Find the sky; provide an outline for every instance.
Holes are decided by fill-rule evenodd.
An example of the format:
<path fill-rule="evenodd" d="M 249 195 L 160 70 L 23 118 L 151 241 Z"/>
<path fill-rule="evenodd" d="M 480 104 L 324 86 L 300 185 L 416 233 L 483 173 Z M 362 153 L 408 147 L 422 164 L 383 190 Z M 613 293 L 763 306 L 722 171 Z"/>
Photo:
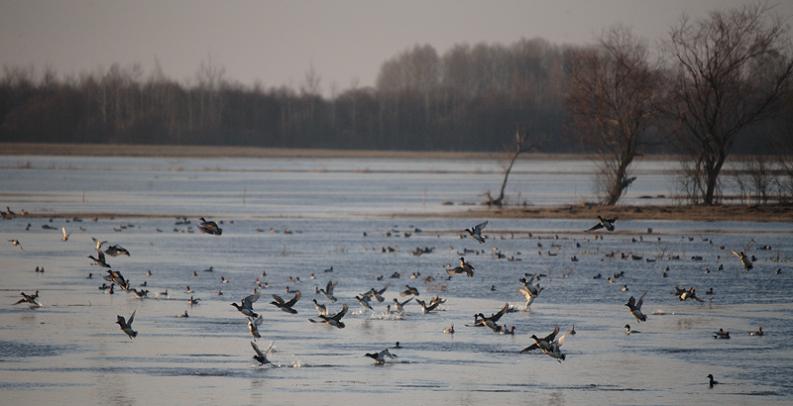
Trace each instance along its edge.
<path fill-rule="evenodd" d="M 274 0 L 270 1 L 154 0 L 0 0 L 0 65 L 51 67 L 61 74 L 87 72 L 116 63 L 124 65 L 139 63 L 148 70 L 158 61 L 167 76 L 183 81 L 190 81 L 201 63 L 209 60 L 225 68 L 226 78 L 246 84 L 260 83 L 266 86 L 299 86 L 311 67 L 320 74 L 323 91 L 374 84 L 380 65 L 388 58 L 416 44 L 430 44 L 442 53 L 456 43 L 511 43 L 522 38 L 543 37 L 555 43 L 588 43 L 607 26 L 617 23 L 627 25 L 652 44 L 665 36 L 669 28 L 685 13 L 695 18 L 706 16 L 708 11 L 753 3 L 740 0 L 516 0 L 475 1 L 469 0 Z M 779 0 L 774 11 L 788 19 L 793 15 L 793 0 Z"/>

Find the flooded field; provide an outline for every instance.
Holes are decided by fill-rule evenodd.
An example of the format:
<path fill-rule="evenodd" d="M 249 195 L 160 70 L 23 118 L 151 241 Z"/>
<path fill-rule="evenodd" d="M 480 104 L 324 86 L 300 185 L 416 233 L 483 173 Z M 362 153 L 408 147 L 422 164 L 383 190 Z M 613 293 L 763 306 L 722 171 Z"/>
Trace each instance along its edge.
<path fill-rule="evenodd" d="M 616 221 L 616 232 L 583 232 L 596 221 L 551 219 L 532 220 L 440 218 L 463 202 L 478 202 L 480 193 L 498 186 L 501 174 L 497 162 L 479 161 L 465 165 L 454 161 L 335 159 L 209 159 L 30 157 L 0 157 L 2 206 L 38 213 L 109 213 L 141 215 L 115 218 L 14 218 L 0 223 L 0 404 L 153 404 L 178 399 L 178 404 L 347 404 L 364 401 L 385 404 L 642 404 L 789 404 L 793 398 L 793 304 L 793 222 Z M 592 200 L 590 163 L 581 160 L 517 164 L 510 186 L 511 193 L 538 206 Z M 116 288 L 114 295 L 98 289 L 105 271 L 86 257 L 95 254 L 92 237 L 125 247 L 132 255 L 106 258 L 113 270 L 122 272 L 134 288 L 150 290 L 144 300 Z M 498 323 L 516 327 L 514 335 L 497 334 L 486 327 L 471 327 L 474 313 L 494 314 L 507 302 L 522 310 L 521 279 L 526 273 L 545 274 L 539 283 L 544 289 L 528 310 L 506 313 Z M 641 196 L 674 194 L 673 162 L 642 162 L 637 169 L 639 179 L 625 202 L 642 204 Z M 254 308 L 262 316 L 260 348 L 273 345 L 269 366 L 254 362 L 246 318 L 230 305 L 252 293 L 258 279 L 264 286 Z M 562 363 L 538 351 L 518 353 L 532 342 L 531 335 L 545 336 L 558 325 L 564 333 L 574 325 L 576 331 L 561 348 L 567 357 Z M 426 315 L 413 299 L 400 318 L 385 311 L 408 285 L 418 288 L 418 300 L 441 295 L 447 302 Z M 349 305 L 343 330 L 307 321 L 317 317 L 312 299 L 328 305 L 332 314 Z M 273 307 L 271 293 L 290 299 L 287 289 L 303 292 L 293 315 Z M 364 310 L 354 296 L 386 286 L 385 301 Z M 463 256 L 475 267 L 474 276 L 457 275 L 449 280 L 445 268 Z M 638 322 L 623 304 L 643 293 L 646 322 Z M 134 312 L 137 337 L 130 340 L 115 323 L 117 314 L 127 317 Z M 463 236 L 465 228 L 486 220 L 484 245 Z M 220 223 L 221 237 L 198 232 L 199 215 Z M 398 356 L 379 367 L 363 355 L 387 348 Z M 695 288 L 704 302 L 678 300 L 674 287 Z M 35 309 L 14 302 L 37 289 L 42 307 Z M 335 304 L 314 289 L 336 281 Z M 746 271 L 731 250 L 754 256 L 753 269 Z M 732 333 L 729 340 L 713 339 L 713 332 L 721 328 Z M 762 338 L 747 334 L 761 326 L 766 333 Z M 625 323 L 642 333 L 625 335 Z M 721 383 L 709 389 L 708 373 Z M 202 299 L 197 305 L 187 304 L 191 296 Z M 62 226 L 72 235 L 62 242 Z M 187 215 L 189 223 L 168 215 Z M 456 334 L 442 333 L 452 323 Z M 623 272 L 612 284 L 607 278 Z"/>

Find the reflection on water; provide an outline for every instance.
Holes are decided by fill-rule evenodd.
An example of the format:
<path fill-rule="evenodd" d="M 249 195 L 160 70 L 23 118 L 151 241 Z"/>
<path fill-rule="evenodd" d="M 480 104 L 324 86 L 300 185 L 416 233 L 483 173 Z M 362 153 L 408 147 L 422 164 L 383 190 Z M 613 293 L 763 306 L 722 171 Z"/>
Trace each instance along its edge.
<path fill-rule="evenodd" d="M 360 402 L 391 404 L 545 404 L 556 405 L 591 404 L 788 403 L 793 396 L 793 306 L 788 299 L 793 288 L 793 231 L 788 223 L 639 221 L 618 221 L 618 232 L 597 240 L 582 232 L 592 222 L 576 220 L 490 220 L 487 244 L 461 238 L 459 232 L 478 220 L 361 216 L 399 208 L 420 209 L 425 189 L 428 201 L 473 199 L 471 192 L 499 177 L 486 162 L 460 176 L 464 168 L 453 162 L 419 162 L 421 173 L 396 176 L 391 172 L 417 166 L 414 161 L 289 160 L 215 160 L 31 158 L 34 167 L 0 179 L 11 207 L 56 211 L 88 211 L 72 194 L 86 188 L 91 211 L 222 213 L 224 233 L 219 237 L 187 232 L 190 227 L 168 217 L 69 222 L 41 219 L 0 220 L 0 240 L 22 239 L 25 252 L 0 245 L 0 385 L 4 404 L 227 404 L 353 404 Z M 89 265 L 93 236 L 129 248 L 131 257 L 108 257 L 108 261 L 137 287 L 145 281 L 152 297 L 141 301 L 121 292 L 110 296 L 98 290 L 103 270 Z M 527 273 L 545 273 L 544 290 L 528 312 L 509 313 L 501 320 L 516 327 L 516 336 L 497 335 L 485 328 L 466 327 L 475 312 L 494 313 L 504 302 L 521 305 L 517 279 Z M 273 366 L 259 367 L 253 359 L 245 320 L 229 303 L 249 294 L 257 278 L 270 284 L 254 307 L 262 316 L 260 347 L 274 341 Z M 561 364 L 541 354 L 518 354 L 533 334 L 546 335 L 555 325 L 579 331 L 565 346 L 567 360 Z M 412 302 L 403 318 L 385 317 L 385 307 L 407 285 L 418 287 L 422 298 L 437 294 L 449 299 L 437 313 L 425 314 Z M 327 301 L 313 289 L 337 281 L 335 310 L 348 303 L 344 330 L 307 322 L 315 313 L 311 299 Z M 550 163 L 523 166 L 528 182 L 554 184 L 557 176 L 580 179 L 586 167 Z M 304 292 L 295 316 L 270 306 L 269 294 L 285 295 L 286 286 Z M 448 279 L 443 267 L 463 256 L 477 268 L 474 277 Z M 353 296 L 386 285 L 385 301 L 370 311 L 361 309 Z M 645 293 L 646 323 L 636 323 L 623 305 L 629 296 Z M 362 354 L 394 346 L 401 342 L 395 361 L 379 368 Z M 135 310 L 138 338 L 130 340 L 114 325 L 116 314 L 128 316 Z M 45 306 L 37 310 L 12 305 L 22 292 L 39 291 Z M 695 287 L 706 303 L 680 302 L 672 293 L 674 286 Z M 729 250 L 744 249 L 757 257 L 754 270 L 745 273 Z M 537 191 L 538 200 L 570 197 L 551 189 Z M 732 332 L 732 340 L 713 340 L 712 333 L 722 327 Z M 224 195 L 248 186 L 247 203 Z M 59 226 L 68 225 L 73 236 L 67 242 L 60 241 Z M 707 390 L 707 373 L 712 373 L 723 384 Z M 746 332 L 761 326 L 769 333 L 763 337 L 750 337 Z M 628 336 L 622 332 L 626 322 L 642 333 Z M 411 254 L 418 246 L 435 248 L 420 256 Z M 624 271 L 618 283 L 608 284 L 606 277 Z M 663 165 L 645 168 L 663 178 Z M 203 299 L 197 306 L 187 305 L 189 295 Z M 453 337 L 441 332 L 451 323 L 456 325 Z M 37 265 L 46 267 L 46 274 L 32 272 Z M 307 199 L 317 187 L 318 200 Z M 189 318 L 176 318 L 187 309 Z M 652 227 L 653 235 L 639 234 Z"/>

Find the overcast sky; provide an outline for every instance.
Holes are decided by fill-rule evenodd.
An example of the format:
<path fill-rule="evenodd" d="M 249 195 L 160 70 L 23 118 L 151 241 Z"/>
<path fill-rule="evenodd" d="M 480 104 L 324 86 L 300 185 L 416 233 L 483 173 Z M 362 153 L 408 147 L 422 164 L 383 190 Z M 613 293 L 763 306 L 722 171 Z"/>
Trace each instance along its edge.
<path fill-rule="evenodd" d="M 166 74 L 180 80 L 191 79 L 202 60 L 209 58 L 226 68 L 226 77 L 248 84 L 258 80 L 265 85 L 299 85 L 310 65 L 320 74 L 325 91 L 334 81 L 338 88 L 347 88 L 354 79 L 363 86 L 373 84 L 381 63 L 387 58 L 417 43 L 433 45 L 440 54 L 455 43 L 497 42 L 507 44 L 522 38 L 542 37 L 557 43 L 583 43 L 589 41 L 605 27 L 620 22 L 632 27 L 637 33 L 651 41 L 661 38 L 684 11 L 694 17 L 704 16 L 710 10 L 744 4 L 742 0 L 501 0 L 497 1 L 435 0 L 216 1 L 158 0 L 0 0 L 0 65 L 51 66 L 59 72 L 73 74 L 118 62 L 122 64 L 140 63 L 148 70 L 157 58 Z M 779 0 L 775 12 L 786 17 L 793 15 L 793 0 Z"/>

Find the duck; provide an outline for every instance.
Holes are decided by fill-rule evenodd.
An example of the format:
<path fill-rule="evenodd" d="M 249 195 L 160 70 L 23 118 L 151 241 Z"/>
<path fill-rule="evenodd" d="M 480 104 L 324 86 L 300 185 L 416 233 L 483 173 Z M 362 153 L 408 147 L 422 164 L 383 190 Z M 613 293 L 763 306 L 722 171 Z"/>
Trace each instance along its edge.
<path fill-rule="evenodd" d="M 405 312 L 404 311 L 404 306 L 412 300 L 415 298 L 411 297 L 406 300 L 402 302 L 401 302 L 396 298 L 393 299 L 394 305 L 394 312 L 401 313 Z"/>
<path fill-rule="evenodd" d="M 96 265 L 107 268 L 111 268 L 111 266 L 106 262 L 106 258 L 103 252 L 99 251 L 97 251 L 97 257 L 90 255 L 87 257 L 92 260 L 92 265 Z"/>
<path fill-rule="evenodd" d="M 32 294 L 26 294 L 25 292 L 21 292 L 22 299 L 20 299 L 13 304 L 15 305 L 24 303 L 28 303 L 31 309 L 35 308 L 42 307 L 42 306 L 37 300 L 39 296 L 39 291 L 37 290 Z"/>
<path fill-rule="evenodd" d="M 625 335 L 628 335 L 641 333 L 640 331 L 636 330 L 632 330 L 630 325 L 629 324 L 625 324 L 624 328 L 625 330 Z"/>
<path fill-rule="evenodd" d="M 401 292 L 399 296 L 408 296 L 410 295 L 419 296 L 419 292 L 418 289 L 409 285 L 405 285 L 406 289 Z"/>
<path fill-rule="evenodd" d="M 707 376 L 709 379 L 709 388 L 713 389 L 712 388 L 716 385 L 720 383 L 719 382 L 715 380 L 712 374 L 708 374 Z"/>
<path fill-rule="evenodd" d="M 235 307 L 238 311 L 247 317 L 256 319 L 260 316 L 253 310 L 253 305 L 260 297 L 259 293 L 254 293 L 243 298 L 239 305 L 236 302 L 229 304 Z"/>
<path fill-rule="evenodd" d="M 455 334 L 454 324 L 453 323 L 449 326 L 444 328 L 443 330 L 443 334 L 448 334 L 452 335 Z"/>
<path fill-rule="evenodd" d="M 191 306 L 199 304 L 199 303 L 201 299 L 199 298 L 195 298 L 191 295 L 189 299 L 188 300 L 188 304 Z"/>
<path fill-rule="evenodd" d="M 361 307 L 371 310 L 374 310 L 369 302 L 370 301 L 369 296 L 361 295 L 356 295 L 355 298 Z"/>
<path fill-rule="evenodd" d="M 274 300 L 270 303 L 274 305 L 287 313 L 296 314 L 299 312 L 292 307 L 301 299 L 302 293 L 298 290 L 295 295 L 292 299 L 288 301 L 284 301 L 281 297 L 275 294 L 272 295 Z"/>
<path fill-rule="evenodd" d="M 376 299 L 378 302 L 382 303 L 385 299 L 383 295 L 387 289 L 387 286 L 379 290 L 372 288 L 367 292 L 362 295 L 367 297 L 370 299 Z"/>
<path fill-rule="evenodd" d="M 764 336 L 764 332 L 762 326 L 759 326 L 757 330 L 751 331 L 748 334 L 751 336 Z"/>
<path fill-rule="evenodd" d="M 743 251 L 737 252 L 733 250 L 732 254 L 737 257 L 743 266 L 746 271 L 753 269 L 753 265 L 752 260 L 749 259 L 749 258 Z"/>
<path fill-rule="evenodd" d="M 222 229 L 213 221 L 207 221 L 204 217 L 200 217 L 201 222 L 198 227 L 200 231 L 209 234 L 218 236 L 222 235 Z"/>
<path fill-rule="evenodd" d="M 309 319 L 310 322 L 315 323 L 325 323 L 331 326 L 339 328 L 344 328 L 345 324 L 341 320 L 348 311 L 348 304 L 343 304 L 341 311 L 332 316 L 324 316 L 320 315 L 319 320 Z"/>
<path fill-rule="evenodd" d="M 105 250 L 105 254 L 115 257 L 121 255 L 130 256 L 130 252 L 128 250 L 121 246 L 116 244 L 117 245 L 111 245 Z"/>
<path fill-rule="evenodd" d="M 117 315 L 117 319 L 116 324 L 118 324 L 123 332 L 128 335 L 131 340 L 138 335 L 137 331 L 133 330 L 132 326 L 136 312 L 134 310 L 132 314 L 127 321 L 122 315 Z"/>
<path fill-rule="evenodd" d="M 387 348 L 381 351 L 376 353 L 367 353 L 363 355 L 370 358 L 375 359 L 375 365 L 383 365 L 387 358 L 393 359 L 398 357 L 396 355 L 391 353 Z"/>
<path fill-rule="evenodd" d="M 640 322 L 646 321 L 646 316 L 641 312 L 641 308 L 643 303 L 643 299 L 647 292 L 646 292 L 641 295 L 638 301 L 632 296 L 630 297 L 628 301 L 625 305 L 629 308 L 630 313 Z"/>
<path fill-rule="evenodd" d="M 328 311 L 326 305 L 322 304 L 319 303 L 316 299 L 312 299 L 315 309 L 317 312 L 319 316 L 326 316 L 328 315 Z"/>
<path fill-rule="evenodd" d="M 611 219 L 605 218 L 599 215 L 598 218 L 599 222 L 590 228 L 585 231 L 589 232 L 605 228 L 608 232 L 613 232 L 615 228 L 614 225 L 617 219 L 616 217 Z"/>
<path fill-rule="evenodd" d="M 559 326 L 556 326 L 552 332 L 546 336 L 542 338 L 537 337 L 534 333 L 531 337 L 534 342 L 520 351 L 520 353 L 524 353 L 538 349 L 543 349 L 547 350 L 550 349 L 551 344 L 560 330 Z"/>
<path fill-rule="evenodd" d="M 524 308 L 528 309 L 535 300 L 537 298 L 544 288 L 539 285 L 539 282 L 535 285 L 528 283 L 524 283 L 524 285 L 517 290 L 523 295 L 525 300 L 525 304 Z"/>
<path fill-rule="evenodd" d="M 261 316 L 257 317 L 247 317 L 248 323 L 247 322 L 249 332 L 253 336 L 254 340 L 257 338 L 262 338 L 258 330 L 258 326 L 262 323 L 263 320 Z"/>
<path fill-rule="evenodd" d="M 251 341 L 250 343 L 255 353 L 255 354 L 252 358 L 256 360 L 260 365 L 264 365 L 270 363 L 266 356 L 258 347 L 254 341 Z"/>
<path fill-rule="evenodd" d="M 337 299 L 333 294 L 334 288 L 335 288 L 337 284 L 330 280 L 329 280 L 324 289 L 318 289 L 317 292 L 320 293 L 324 294 L 332 303 L 336 303 Z"/>
<path fill-rule="evenodd" d="M 446 271 L 449 276 L 453 276 L 457 274 L 465 274 L 469 277 L 473 277 L 475 268 L 469 263 L 465 261 L 464 257 L 460 257 L 458 266 L 453 268 L 447 267 Z"/>
<path fill-rule="evenodd" d="M 714 339 L 730 339 L 730 333 L 720 328 L 719 331 L 714 332 L 713 334 Z"/>
<path fill-rule="evenodd" d="M 480 243 L 480 244 L 485 243 L 485 238 L 481 235 L 482 231 L 487 225 L 489 221 L 485 221 L 465 230 L 469 235 Z"/>
<path fill-rule="evenodd" d="M 428 305 L 426 302 L 416 298 L 416 301 L 422 308 L 423 313 L 426 314 L 434 310 L 436 310 L 439 305 L 445 303 L 446 299 L 441 298 L 437 296 L 431 298 Z"/>

